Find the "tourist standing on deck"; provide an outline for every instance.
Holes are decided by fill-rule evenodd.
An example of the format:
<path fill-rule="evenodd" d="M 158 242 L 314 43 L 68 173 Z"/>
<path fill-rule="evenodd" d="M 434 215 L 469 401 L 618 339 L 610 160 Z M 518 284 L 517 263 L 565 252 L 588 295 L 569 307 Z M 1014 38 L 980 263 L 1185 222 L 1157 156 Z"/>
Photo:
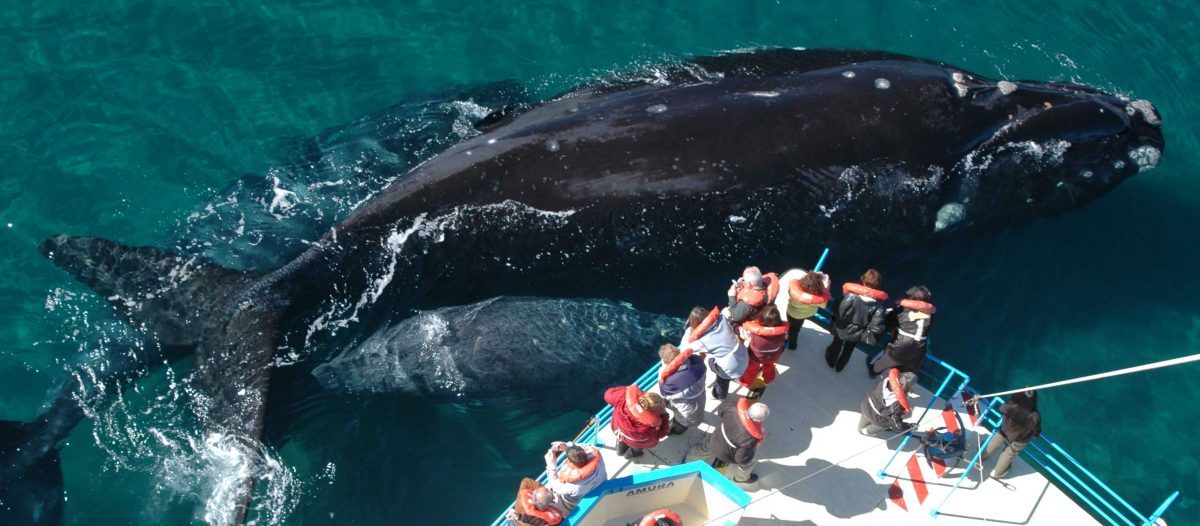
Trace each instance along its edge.
<path fill-rule="evenodd" d="M 759 398 L 765 389 L 777 376 L 776 363 L 782 355 L 789 328 L 788 323 L 783 321 L 777 308 L 773 303 L 763 308 L 755 319 L 745 321 L 739 329 L 748 350 L 748 366 L 738 382 L 749 389 L 751 398 Z M 762 385 L 755 387 L 761 371 Z"/>
<path fill-rule="evenodd" d="M 904 422 L 904 418 L 911 414 L 912 406 L 908 396 L 916 383 L 916 374 L 909 372 L 901 373 L 898 369 L 892 368 L 879 378 L 867 393 L 860 407 L 861 414 L 858 426 L 859 432 L 864 435 L 875 435 L 886 430 L 898 432 L 908 432 L 915 425 Z"/>
<path fill-rule="evenodd" d="M 580 500 L 608 478 L 601 454 L 591 445 L 577 445 L 573 443 L 553 442 L 545 456 L 547 481 L 545 485 L 555 495 L 555 504 L 567 515 L 578 505 Z M 565 453 L 566 457 L 561 466 L 557 465 L 558 453 Z"/>
<path fill-rule="evenodd" d="M 895 337 L 873 364 L 869 368 L 869 373 L 874 376 L 890 368 L 897 368 L 904 372 L 918 373 L 926 357 L 928 335 L 932 324 L 932 317 L 937 311 L 931 302 L 931 293 L 927 287 L 919 285 L 909 289 L 897 307 L 889 310 L 884 323 L 888 329 L 894 332 Z"/>
<path fill-rule="evenodd" d="M 779 278 L 775 273 L 762 274 L 758 267 L 751 266 L 745 268 L 741 278 L 735 281 L 727 292 L 729 301 L 728 318 L 735 326 L 754 318 L 761 309 L 767 305 L 774 302 L 779 290 Z"/>
<path fill-rule="evenodd" d="M 999 437 L 993 437 L 981 459 L 986 460 L 1003 446 L 1004 450 L 992 471 L 991 477 L 999 479 L 1007 475 L 1013 459 L 1024 449 L 1028 442 L 1039 436 L 1041 431 L 1041 423 L 1040 414 L 1037 409 L 1037 393 L 1033 391 L 1025 391 L 1015 394 L 999 409 L 1003 417 Z"/>
<path fill-rule="evenodd" d="M 833 331 L 833 340 L 826 352 L 826 361 L 830 367 L 835 368 L 838 372 L 842 371 L 852 355 L 855 347 L 860 341 L 872 346 L 885 331 L 885 308 L 883 304 L 888 298 L 887 294 L 878 288 L 881 286 L 881 274 L 874 269 L 869 269 L 860 278 L 859 283 L 847 283 L 843 285 L 843 296 L 834 310 Z"/>
<path fill-rule="evenodd" d="M 704 390 L 706 371 L 702 358 L 689 352 L 684 352 L 674 345 L 668 343 L 660 347 L 659 354 L 662 364 L 659 373 L 659 389 L 662 395 L 670 404 L 677 414 L 670 428 L 670 434 L 682 434 L 689 428 L 699 424 L 703 418 Z"/>
<path fill-rule="evenodd" d="M 640 457 L 645 449 L 653 448 L 668 434 L 670 426 L 669 416 L 665 410 L 664 400 L 656 393 L 645 393 L 635 385 L 612 387 L 604 393 L 605 402 L 614 407 L 610 425 L 618 439 L 617 452 L 627 459 Z"/>
<path fill-rule="evenodd" d="M 793 269 L 784 274 L 780 281 L 788 283 L 787 291 L 786 316 L 789 325 L 788 336 L 788 350 L 797 350 L 799 332 L 805 320 L 814 316 L 820 308 L 825 307 L 831 298 L 829 276 L 820 272 L 809 272 L 799 269 Z"/>
<path fill-rule="evenodd" d="M 706 362 L 708 368 L 714 372 L 717 377 L 712 390 L 713 397 L 718 400 L 724 400 L 728 394 L 729 384 L 733 379 L 740 378 L 748 364 L 748 353 L 742 342 L 738 337 L 729 319 L 716 308 L 709 310 L 696 306 L 691 312 L 687 322 L 687 326 L 680 348 L 707 355 Z"/>
<path fill-rule="evenodd" d="M 553 505 L 554 498 L 552 492 L 531 478 L 523 478 L 513 507 L 505 516 L 519 526 L 554 526 L 560 524 L 563 519 L 563 513 Z"/>
<path fill-rule="evenodd" d="M 758 481 L 758 476 L 752 472 L 757 448 L 765 438 L 763 424 L 769 415 L 769 408 L 764 404 L 758 403 L 746 398 L 738 397 L 724 402 L 716 409 L 721 421 L 706 442 L 702 442 L 698 449 L 692 451 L 693 457 L 715 457 L 714 465 L 719 468 L 726 466 L 733 481 L 740 484 L 750 484 Z"/>

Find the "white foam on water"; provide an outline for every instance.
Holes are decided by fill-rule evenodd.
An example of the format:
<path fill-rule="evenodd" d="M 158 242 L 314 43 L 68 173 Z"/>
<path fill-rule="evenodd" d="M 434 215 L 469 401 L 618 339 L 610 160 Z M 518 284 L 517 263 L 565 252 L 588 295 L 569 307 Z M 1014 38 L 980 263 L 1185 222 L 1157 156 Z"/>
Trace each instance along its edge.
<path fill-rule="evenodd" d="M 746 217 L 738 215 L 732 215 L 728 216 L 728 222 L 734 224 L 739 224 L 744 223 L 748 220 Z"/>
<path fill-rule="evenodd" d="M 647 113 L 657 114 L 666 112 L 668 108 L 665 104 L 655 104 L 646 108 Z"/>
<path fill-rule="evenodd" d="M 877 78 L 874 83 L 876 88 L 883 90 L 889 89 L 891 85 L 890 81 L 885 78 Z"/>
<path fill-rule="evenodd" d="M 274 196 L 268 207 L 268 211 L 278 219 L 283 219 L 285 213 L 290 209 L 295 206 L 296 203 L 290 200 L 296 196 L 295 192 L 285 189 L 280 186 L 281 182 L 278 176 L 272 176 L 273 186 L 272 191 Z"/>
<path fill-rule="evenodd" d="M 780 93 L 776 91 L 750 91 L 752 92 L 747 92 L 747 94 L 754 97 L 769 98 L 775 98 L 780 96 Z"/>

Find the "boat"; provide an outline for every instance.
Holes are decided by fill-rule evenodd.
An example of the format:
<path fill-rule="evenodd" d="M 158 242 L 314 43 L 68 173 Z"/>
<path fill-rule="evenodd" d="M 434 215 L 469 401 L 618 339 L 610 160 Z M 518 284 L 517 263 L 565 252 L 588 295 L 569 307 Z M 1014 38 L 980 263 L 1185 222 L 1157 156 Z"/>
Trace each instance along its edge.
<path fill-rule="evenodd" d="M 779 375 L 760 400 L 772 409 L 754 469 L 760 480 L 744 488 L 714 480 L 716 470 L 702 462 L 689 462 L 689 452 L 720 424 L 714 412 L 718 402 L 707 396 L 705 422 L 682 435 L 672 435 L 639 458 L 628 460 L 615 453 L 616 440 L 610 428 L 612 409 L 608 406 L 596 413 L 574 442 L 595 445 L 603 456 L 609 480 L 587 496 L 562 524 L 577 526 L 624 526 L 655 509 L 679 507 L 686 526 L 710 525 L 965 524 L 1074 525 L 1078 524 L 1165 525 L 1161 517 L 1179 496 L 1177 490 L 1150 514 L 1138 510 L 1044 433 L 1028 444 L 1003 480 L 988 477 L 994 459 L 982 463 L 980 455 L 1000 425 L 1003 397 L 988 398 L 975 405 L 964 402 L 975 395 L 968 374 L 930 353 L 921 369 L 911 418 L 918 430 L 911 434 L 884 433 L 874 438 L 857 433 L 860 402 L 874 383 L 863 366 L 872 350 L 859 347 L 844 372 L 836 373 L 824 362 L 824 350 L 830 341 L 828 310 L 805 322 L 796 351 L 786 351 L 777 366 Z M 955 463 L 928 454 L 920 437 L 962 428 L 967 448 Z M 684 477 L 735 504 L 708 498 L 712 508 L 702 508 L 689 490 L 635 492 L 670 477 Z M 658 362 L 633 382 L 645 391 L 657 390 Z M 731 384 L 731 396 L 747 393 L 736 381 Z M 508 506 L 491 525 L 505 526 Z M 827 249 L 813 269 L 820 269 L 829 254 Z"/>

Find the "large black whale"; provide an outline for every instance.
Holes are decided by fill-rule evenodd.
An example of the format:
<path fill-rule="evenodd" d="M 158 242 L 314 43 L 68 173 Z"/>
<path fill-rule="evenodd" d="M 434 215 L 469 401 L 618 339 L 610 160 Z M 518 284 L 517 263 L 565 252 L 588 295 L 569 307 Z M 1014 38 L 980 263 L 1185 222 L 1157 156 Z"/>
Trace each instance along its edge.
<path fill-rule="evenodd" d="M 235 271 L 146 247 L 132 248 L 101 239 L 58 236 L 41 244 L 42 253 L 105 297 L 134 324 L 174 345 L 196 348 L 196 385 L 208 386 L 209 424 L 253 438 L 261 437 L 272 359 L 282 342 L 295 349 L 322 332 L 331 332 L 395 307 L 399 291 L 454 289 L 479 297 L 509 288 L 610 292 L 656 284 L 654 280 L 632 283 L 625 277 L 638 270 L 702 272 L 722 263 L 760 258 L 808 258 L 824 243 L 850 253 L 868 253 L 1065 211 L 1093 201 L 1131 175 L 1155 165 L 1164 145 L 1158 114 L 1149 102 L 1125 100 L 1084 86 L 1056 83 L 996 81 L 941 63 L 879 52 L 777 49 L 699 58 L 661 82 L 611 83 L 584 88 L 533 107 L 497 113 L 481 123 L 486 132 L 449 149 L 394 180 L 289 263 L 269 274 Z M 241 520 L 252 485 L 247 481 L 233 523 Z"/>

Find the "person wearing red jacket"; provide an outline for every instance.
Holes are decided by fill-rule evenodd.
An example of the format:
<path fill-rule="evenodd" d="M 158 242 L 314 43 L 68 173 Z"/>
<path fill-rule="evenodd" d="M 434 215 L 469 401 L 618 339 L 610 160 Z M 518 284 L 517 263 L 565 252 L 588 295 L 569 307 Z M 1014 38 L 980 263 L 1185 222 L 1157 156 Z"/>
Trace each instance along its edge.
<path fill-rule="evenodd" d="M 777 377 L 776 363 L 780 357 L 788 336 L 789 324 L 783 321 L 778 309 L 773 303 L 763 308 L 755 319 L 744 322 L 739 329 L 749 351 L 749 363 L 745 372 L 739 380 L 740 384 L 750 389 L 750 398 L 760 397 L 767 386 Z M 755 388 L 755 383 L 761 373 L 763 383 Z"/>
<path fill-rule="evenodd" d="M 670 428 L 670 418 L 665 409 L 664 400 L 656 393 L 645 393 L 635 385 L 612 387 L 604 393 L 604 401 L 613 407 L 611 426 L 618 439 L 617 452 L 627 459 L 635 458 L 641 456 L 644 450 L 655 447 L 660 441 L 668 435 Z"/>

